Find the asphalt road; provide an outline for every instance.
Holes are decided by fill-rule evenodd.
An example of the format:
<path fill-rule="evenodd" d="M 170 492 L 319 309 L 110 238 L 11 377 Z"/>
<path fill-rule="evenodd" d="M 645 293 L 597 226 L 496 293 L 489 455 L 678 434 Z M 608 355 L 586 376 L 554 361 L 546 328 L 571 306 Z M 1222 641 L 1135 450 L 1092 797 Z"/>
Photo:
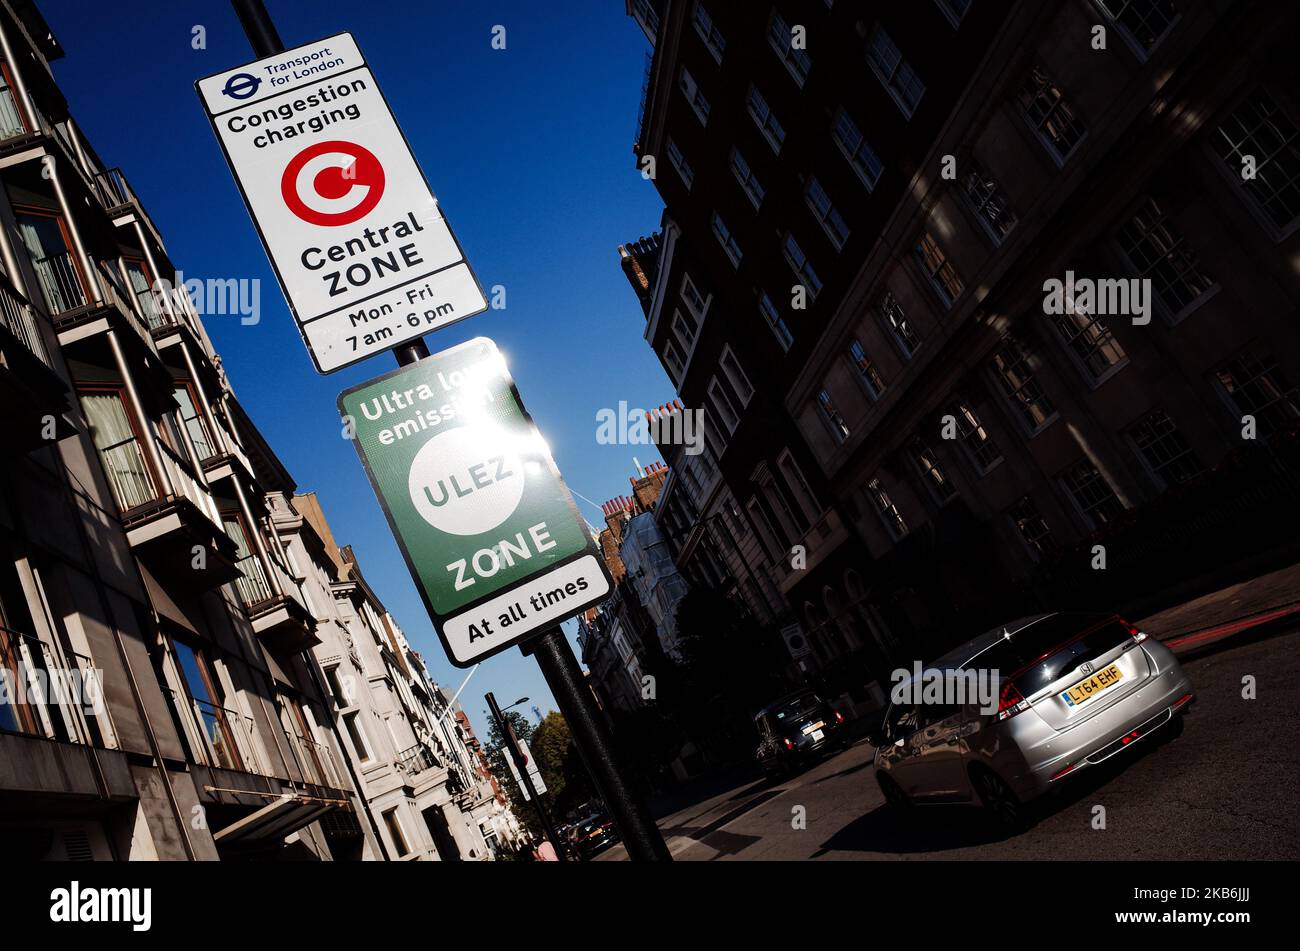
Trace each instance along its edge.
<path fill-rule="evenodd" d="M 1084 775 L 1038 809 L 1035 825 L 1011 838 L 991 830 L 977 809 L 963 806 L 924 806 L 902 820 L 887 810 L 874 778 L 871 746 L 864 741 L 796 776 L 778 782 L 750 781 L 660 820 L 659 825 L 676 860 L 929 859 L 1087 860 L 1096 859 L 1300 859 L 1300 713 L 1295 686 L 1300 682 L 1300 626 L 1283 634 L 1184 662 L 1198 695 L 1181 738 L 1166 743 L 1146 742 Z M 604 862 L 627 859 L 621 844 L 596 857 Z M 1256 700 L 1243 699 L 1243 677 L 1255 677 Z M 1096 805 L 1105 806 L 1105 830 L 1092 828 Z M 807 827 L 797 828 L 801 808 Z"/>

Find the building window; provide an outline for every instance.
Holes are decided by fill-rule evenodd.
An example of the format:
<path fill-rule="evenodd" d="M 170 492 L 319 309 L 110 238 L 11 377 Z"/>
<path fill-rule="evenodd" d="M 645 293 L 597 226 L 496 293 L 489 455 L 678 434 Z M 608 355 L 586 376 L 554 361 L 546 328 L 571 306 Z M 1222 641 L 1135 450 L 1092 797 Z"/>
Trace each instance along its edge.
<path fill-rule="evenodd" d="M 843 442 L 850 434 L 850 429 L 843 417 L 837 409 L 827 389 L 822 388 L 817 395 L 817 402 L 820 413 L 823 419 L 829 426 L 837 442 Z"/>
<path fill-rule="evenodd" d="M 411 850 L 402 828 L 398 815 L 398 807 L 394 807 L 382 813 L 384 823 L 399 858 L 410 854 Z"/>
<path fill-rule="evenodd" d="M 346 708 L 354 704 L 355 698 L 349 696 L 349 691 L 345 688 L 339 666 L 336 665 L 325 670 L 327 682 L 334 700 L 340 709 Z"/>
<path fill-rule="evenodd" d="M 868 144 L 857 125 L 845 109 L 841 108 L 834 125 L 833 136 L 837 146 L 866 186 L 869 191 L 873 190 L 883 172 L 883 164 Z"/>
<path fill-rule="evenodd" d="M 1028 122 L 1058 164 L 1063 164 L 1084 136 L 1085 130 L 1060 89 L 1040 67 L 1034 67 L 1018 96 L 1020 109 Z"/>
<path fill-rule="evenodd" d="M 849 236 L 849 229 L 841 214 L 836 210 L 824 189 L 815 177 L 810 177 L 805 192 L 805 201 L 820 224 L 836 250 L 842 250 Z"/>
<path fill-rule="evenodd" d="M 1014 337 L 1006 337 L 993 357 L 991 366 L 1002 392 L 1029 434 L 1036 434 L 1056 417 L 1055 408 L 1038 383 L 1032 363 L 1032 358 L 1022 341 Z"/>
<path fill-rule="evenodd" d="M 873 400 L 877 400 L 882 396 L 885 389 L 885 382 L 875 366 L 866 353 L 860 341 L 855 337 L 849 344 L 848 353 L 849 360 L 857 370 L 859 378 Z"/>
<path fill-rule="evenodd" d="M 1178 17 L 1178 11 L 1171 0 L 1096 0 L 1102 10 L 1143 54 L 1143 59 L 1160 42 Z"/>
<path fill-rule="evenodd" d="M 907 118 L 912 116 L 926 88 L 915 72 L 902 57 L 898 48 L 880 24 L 875 24 L 868 42 L 867 57 L 869 65 Z"/>
<path fill-rule="evenodd" d="M 1265 434 L 1294 425 L 1300 417 L 1300 395 L 1284 376 L 1272 355 L 1258 351 L 1241 354 L 1216 372 L 1216 381 L 1238 417 L 1249 415 L 1255 418 L 1258 433 Z"/>
<path fill-rule="evenodd" d="M 715 27 L 712 17 L 701 3 L 697 2 L 694 7 L 693 24 L 697 33 L 716 62 L 720 65 L 726 46 L 725 39 Z"/>
<path fill-rule="evenodd" d="M 1010 207 L 1009 200 L 996 181 L 974 160 L 968 158 L 965 164 L 966 171 L 962 177 L 960 193 L 983 227 L 996 244 L 1000 244 L 1016 223 L 1017 217 Z"/>
<path fill-rule="evenodd" d="M 712 223 L 713 233 L 723 248 L 728 258 L 734 266 L 738 267 L 743 256 L 740 247 L 718 213 L 714 212 Z"/>
<path fill-rule="evenodd" d="M 748 378 L 731 348 L 724 345 L 720 360 L 720 365 L 734 392 L 742 406 L 747 405 L 752 397 L 754 389 Z"/>
<path fill-rule="evenodd" d="M 685 159 L 683 154 L 675 142 L 670 138 L 668 142 L 668 152 L 670 163 L 677 172 L 687 190 L 691 189 L 694 177 L 693 169 Z"/>
<path fill-rule="evenodd" d="M 956 496 L 956 490 L 943 472 L 938 462 L 935 452 L 921 437 L 917 436 L 912 439 L 909 445 L 909 451 L 913 462 L 927 490 L 936 503 L 942 505 Z"/>
<path fill-rule="evenodd" d="M 1086 377 L 1095 387 L 1126 361 L 1125 351 L 1108 328 L 1096 317 L 1074 306 L 1072 301 L 1066 300 L 1066 313 L 1051 316 L 1051 320 L 1059 336 Z"/>
<path fill-rule="evenodd" d="M 1033 500 L 1030 496 L 1025 496 L 1012 505 L 1006 513 L 1035 561 L 1040 561 L 1054 553 L 1058 547 L 1050 529 Z"/>
<path fill-rule="evenodd" d="M 23 209 L 15 214 L 15 221 L 18 234 L 28 254 L 49 315 L 55 315 L 80 306 L 87 302 L 80 268 L 71 251 L 72 243 L 62 218 L 43 212 Z"/>
<path fill-rule="evenodd" d="M 796 500 L 807 518 L 808 525 L 819 517 L 822 510 L 816 495 L 811 488 L 793 457 L 792 453 L 787 448 L 778 459 L 778 466 L 786 482 L 796 496 Z"/>
<path fill-rule="evenodd" d="M 675 339 L 669 338 L 665 343 L 663 354 L 665 362 L 674 378 L 679 380 L 684 371 L 685 359 L 682 349 Z"/>
<path fill-rule="evenodd" d="M 1114 492 L 1109 483 L 1094 464 L 1085 457 L 1061 474 L 1060 480 L 1085 521 L 1095 530 L 1112 523 L 1124 513 L 1124 506 Z"/>
<path fill-rule="evenodd" d="M 749 114 L 763 135 L 778 155 L 785 140 L 785 130 L 773 114 L 765 99 L 755 86 L 751 84 L 748 95 L 747 108 Z"/>
<path fill-rule="evenodd" d="M 695 316 L 702 320 L 706 312 L 711 298 L 706 298 L 700 291 L 688 273 L 684 272 L 680 291 L 682 299 Z"/>
<path fill-rule="evenodd" d="M 179 405 L 178 415 L 181 422 L 187 431 L 200 461 L 205 461 L 216 455 L 216 449 L 208 431 L 206 422 L 198 410 L 188 385 L 179 383 L 174 390 L 174 397 Z"/>
<path fill-rule="evenodd" d="M 371 755 L 362 725 L 359 721 L 360 711 L 356 711 L 342 715 L 345 729 L 351 741 L 359 763 L 363 764 L 370 761 Z"/>
<path fill-rule="evenodd" d="M 710 109 L 709 103 L 702 93 L 697 83 L 687 69 L 683 68 L 681 73 L 680 82 L 681 90 L 697 116 L 703 125 L 707 125 Z"/>
<path fill-rule="evenodd" d="M 955 29 L 959 26 L 974 0 L 936 0 L 937 5 Z"/>
<path fill-rule="evenodd" d="M 767 293 L 761 291 L 759 299 L 759 307 L 761 312 L 784 350 L 788 351 L 792 345 L 793 339 L 791 332 L 781 316 L 776 306 Z"/>
<path fill-rule="evenodd" d="M 964 286 L 960 277 L 938 244 L 930 233 L 925 232 L 921 236 L 914 250 L 917 260 L 929 278 L 932 285 L 946 305 L 950 306 L 960 294 Z"/>
<path fill-rule="evenodd" d="M 883 326 L 893 340 L 905 360 L 910 360 L 918 349 L 920 342 L 918 335 L 911 326 L 901 306 L 892 291 L 885 291 L 876 306 L 876 312 Z"/>
<path fill-rule="evenodd" d="M 1218 128 L 1213 146 L 1231 178 L 1281 237 L 1293 230 L 1300 219 L 1300 140 L 1295 123 L 1281 110 L 1263 87 L 1257 89 L 1240 104 Z M 1242 174 L 1248 163 L 1254 166 L 1255 176 L 1247 180 Z"/>
<path fill-rule="evenodd" d="M 740 421 L 739 412 L 731 394 L 727 392 L 726 387 L 720 382 L 718 377 L 714 377 L 710 382 L 708 392 L 712 406 L 725 426 L 729 434 L 733 435 Z"/>
<path fill-rule="evenodd" d="M 800 88 L 804 86 L 811 67 L 811 60 L 806 50 L 793 48 L 793 32 L 788 24 L 774 8 L 769 21 L 767 34 L 770 45 L 784 64 Z"/>
<path fill-rule="evenodd" d="M 698 336 L 699 324 L 688 310 L 675 309 L 670 327 L 673 337 L 685 353 L 690 353 Z"/>
<path fill-rule="evenodd" d="M 975 411 L 971 402 L 964 398 L 958 398 L 952 403 L 949 412 L 955 419 L 957 433 L 966 454 L 978 475 L 984 475 L 1001 462 L 1002 456 L 995 442 L 984 426 Z"/>
<path fill-rule="evenodd" d="M 120 511 L 125 512 L 151 501 L 157 496 L 140 441 L 136 435 L 123 394 L 117 390 L 100 391 L 80 391 L 78 395 L 94 446 L 99 455 L 112 493 Z"/>
<path fill-rule="evenodd" d="M 1146 467 L 1161 487 L 1189 482 L 1203 473 L 1203 469 L 1191 448 L 1173 421 L 1165 412 L 1158 410 L 1148 414 L 1129 430 L 1128 434 Z"/>
<path fill-rule="evenodd" d="M 792 234 L 787 233 L 783 246 L 783 254 L 799 282 L 807 291 L 809 298 L 815 298 L 822 288 L 822 283 L 805 255 L 795 240 Z"/>
<path fill-rule="evenodd" d="M 880 482 L 879 477 L 868 482 L 867 493 L 872 502 L 874 508 L 892 539 L 897 541 L 907 534 L 907 526 L 898 509 Z"/>
<path fill-rule="evenodd" d="M 1147 199 L 1118 234 L 1119 247 L 1135 269 L 1139 278 L 1149 278 L 1171 320 L 1176 321 L 1186 314 L 1194 303 L 1215 286 L 1215 282 L 1201 267 L 1195 252 L 1188 247 L 1182 235 L 1170 227 L 1167 212 L 1153 199 Z"/>
<path fill-rule="evenodd" d="M 730 157 L 730 167 L 736 179 L 756 210 L 760 207 L 765 195 L 765 191 L 757 179 L 748 163 L 738 149 L 733 146 Z"/>

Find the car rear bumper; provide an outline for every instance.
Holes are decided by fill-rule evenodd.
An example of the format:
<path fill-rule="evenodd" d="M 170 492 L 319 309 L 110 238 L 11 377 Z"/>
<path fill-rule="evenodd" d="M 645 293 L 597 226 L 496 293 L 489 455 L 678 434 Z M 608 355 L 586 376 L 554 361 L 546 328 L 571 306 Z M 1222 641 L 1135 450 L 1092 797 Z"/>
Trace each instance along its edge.
<path fill-rule="evenodd" d="M 1187 710 L 1194 695 L 1190 680 L 1175 660 L 1122 701 L 1066 732 L 1053 735 L 1044 742 L 1023 750 L 1027 768 L 1013 785 L 1022 798 L 1034 798 L 1132 746 L 1137 745 Z"/>

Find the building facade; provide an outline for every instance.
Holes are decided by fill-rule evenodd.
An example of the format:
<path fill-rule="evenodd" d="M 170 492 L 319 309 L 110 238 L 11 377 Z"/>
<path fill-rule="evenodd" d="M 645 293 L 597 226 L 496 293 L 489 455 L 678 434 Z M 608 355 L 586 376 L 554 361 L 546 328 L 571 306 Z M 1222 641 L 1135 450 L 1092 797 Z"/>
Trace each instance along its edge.
<path fill-rule="evenodd" d="M 659 234 L 619 248 L 623 267 L 646 314 L 645 335 L 681 394 L 676 412 L 703 410 L 707 440 L 692 481 L 681 445 L 660 443 L 673 471 L 659 508 L 680 564 L 693 581 L 724 569 L 719 584 L 780 626 L 802 673 L 852 671 L 847 688 L 907 658 L 931 655 L 1018 610 L 1151 605 L 1295 550 L 1297 339 L 1300 113 L 1294 64 L 1282 38 L 1296 31 L 1296 11 L 1264 3 L 1079 0 L 1055 4 L 936 0 L 911 4 L 722 4 L 705 0 L 637 0 L 627 10 L 653 44 L 635 154 L 667 205 Z"/>
<path fill-rule="evenodd" d="M 510 822 L 482 805 L 493 798 L 450 703 L 365 583 L 348 551 L 336 548 L 314 496 L 295 496 L 295 481 L 242 409 L 201 321 L 153 222 L 120 170 L 103 164 L 74 121 L 49 65 L 64 53 L 33 3 L 0 2 L 0 414 L 8 448 L 0 472 L 0 824 L 8 856 L 23 859 L 155 859 L 170 860 L 484 858 L 511 835 Z M 355 665 L 358 704 L 340 707 L 334 685 L 344 658 Z"/>

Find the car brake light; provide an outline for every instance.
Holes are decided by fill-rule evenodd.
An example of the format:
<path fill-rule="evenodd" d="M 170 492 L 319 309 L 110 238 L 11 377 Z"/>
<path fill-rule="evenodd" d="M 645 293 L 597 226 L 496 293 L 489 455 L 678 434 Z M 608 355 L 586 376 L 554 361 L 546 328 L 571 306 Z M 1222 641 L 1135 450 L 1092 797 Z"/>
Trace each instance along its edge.
<path fill-rule="evenodd" d="M 788 750 L 794 750 L 794 744 L 787 736 L 784 740 L 785 745 Z"/>
<path fill-rule="evenodd" d="M 998 716 L 999 721 L 1006 720 L 1029 708 L 1029 705 L 1013 682 L 1008 680 L 1002 686 L 1000 690 Z"/>
<path fill-rule="evenodd" d="M 843 723 L 844 719 L 843 715 L 839 711 L 835 711 L 835 716 L 837 723 Z"/>
<path fill-rule="evenodd" d="M 1146 640 L 1148 635 L 1129 622 L 1125 621 L 1123 622 L 1130 636 L 1138 643 Z"/>
<path fill-rule="evenodd" d="M 1193 698 L 1193 694 L 1189 693 L 1182 696 L 1172 705 L 1171 710 L 1176 710 L 1188 702 Z"/>

